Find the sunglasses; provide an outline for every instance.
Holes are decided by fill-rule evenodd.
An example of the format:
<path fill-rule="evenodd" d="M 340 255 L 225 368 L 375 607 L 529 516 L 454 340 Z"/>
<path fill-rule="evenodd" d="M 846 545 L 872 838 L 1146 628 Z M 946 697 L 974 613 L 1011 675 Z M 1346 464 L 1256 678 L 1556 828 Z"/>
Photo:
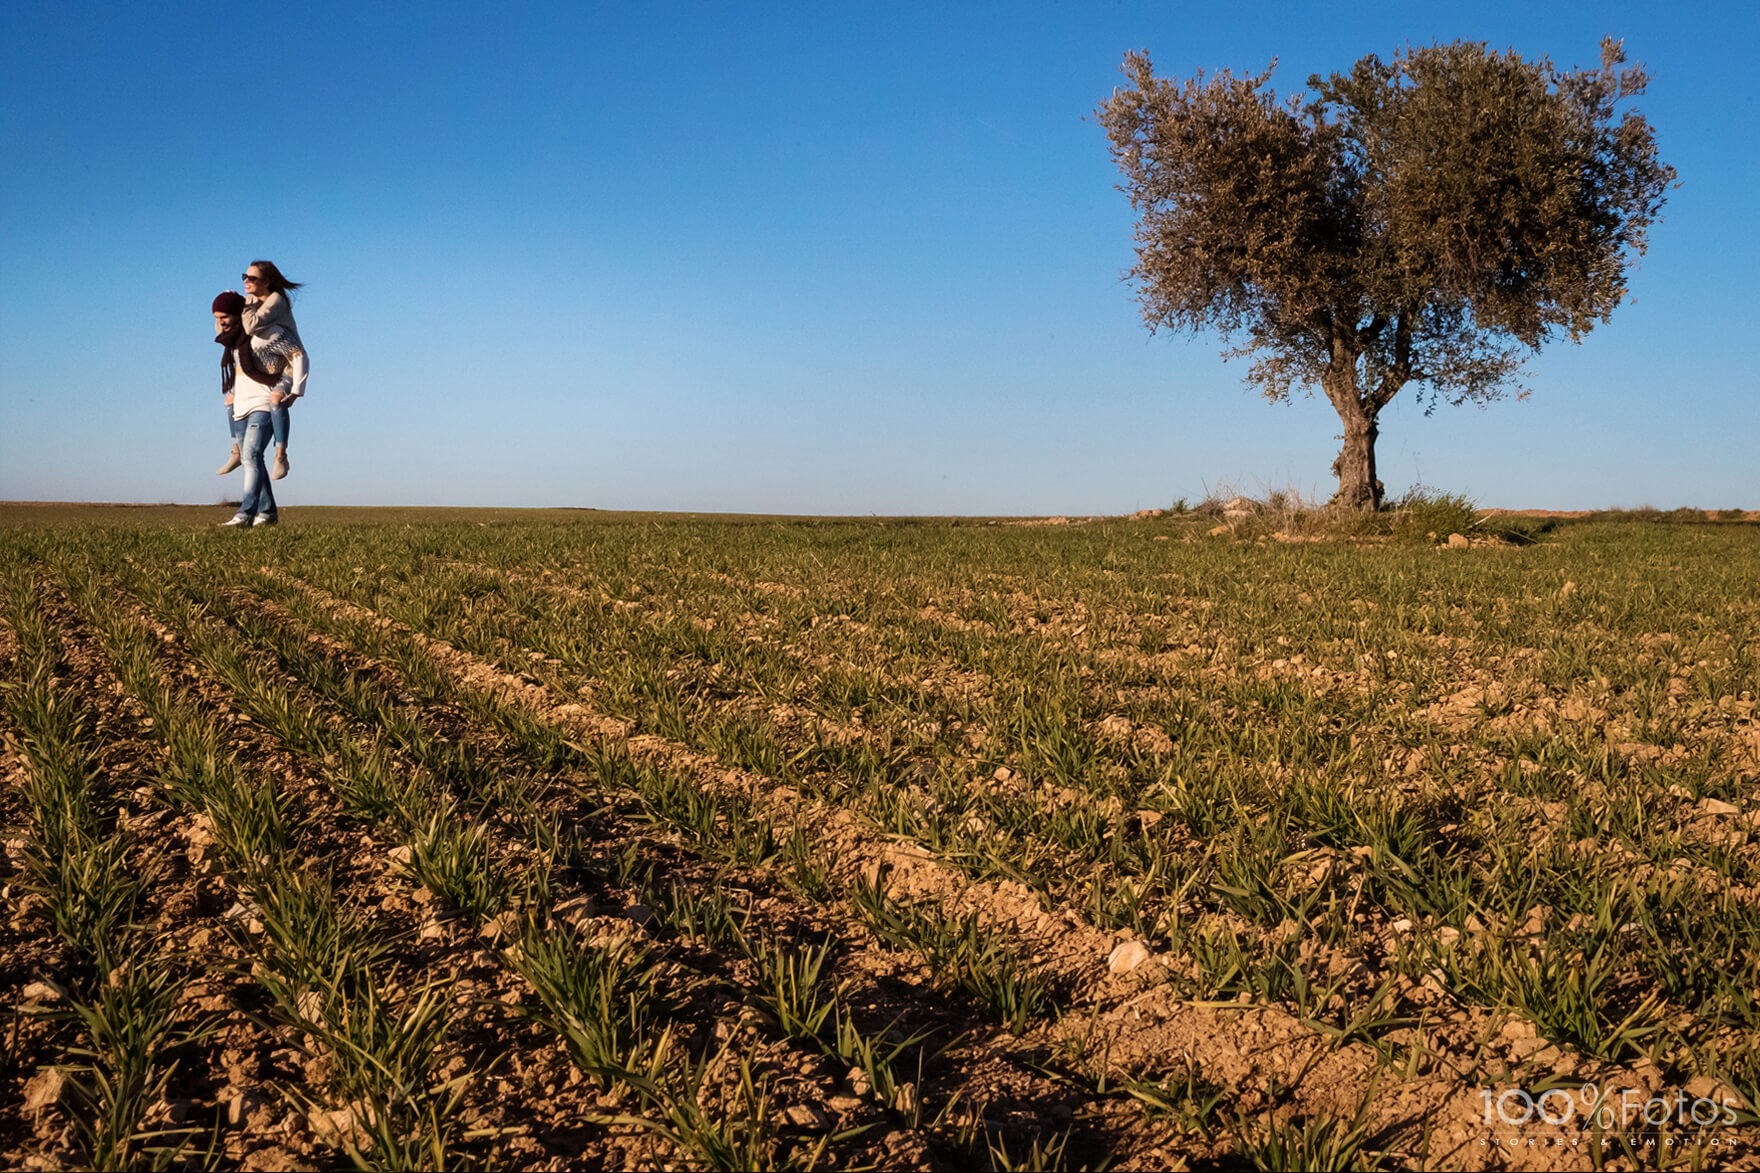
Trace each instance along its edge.
<path fill-rule="evenodd" d="M 245 273 L 241 275 L 242 280 L 249 281 L 263 281 L 267 278 L 257 274 Z"/>

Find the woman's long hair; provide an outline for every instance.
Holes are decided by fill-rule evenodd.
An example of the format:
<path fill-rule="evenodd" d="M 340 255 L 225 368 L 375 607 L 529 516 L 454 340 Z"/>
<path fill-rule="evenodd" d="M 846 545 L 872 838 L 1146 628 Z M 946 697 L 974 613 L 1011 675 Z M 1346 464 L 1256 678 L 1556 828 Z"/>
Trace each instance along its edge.
<path fill-rule="evenodd" d="M 275 264 L 267 260 L 257 259 L 248 263 L 259 268 L 271 293 L 281 293 L 285 294 L 302 287 L 303 283 L 290 281 L 282 274 Z"/>

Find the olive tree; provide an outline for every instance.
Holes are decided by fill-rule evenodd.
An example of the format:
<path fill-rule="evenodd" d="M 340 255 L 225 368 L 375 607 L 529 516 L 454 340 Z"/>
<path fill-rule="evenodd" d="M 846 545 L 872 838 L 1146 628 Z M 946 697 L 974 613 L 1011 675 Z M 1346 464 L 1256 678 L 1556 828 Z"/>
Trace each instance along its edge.
<path fill-rule="evenodd" d="M 1599 68 L 1569 71 L 1470 42 L 1409 48 L 1387 62 L 1370 54 L 1345 73 L 1309 77 L 1308 90 L 1280 102 L 1267 86 L 1272 70 L 1238 79 L 1227 72 L 1176 82 L 1156 77 L 1147 53 L 1128 53 L 1122 70 L 1131 81 L 1097 109 L 1138 219 L 1134 278 L 1148 327 L 1217 331 L 1235 356 L 1253 358 L 1247 380 L 1273 402 L 1321 389 L 1344 424 L 1335 506 L 1378 509 L 1384 492 L 1374 466 L 1378 414 L 1409 384 L 1428 414 L 1441 401 L 1483 403 L 1517 391 L 1524 358 L 1561 333 L 1576 342 L 1627 296 L 1627 268 L 1639 256 L 1677 173 L 1659 160 L 1652 128 L 1638 111 L 1615 107 L 1646 88 L 1643 68 L 1627 66 L 1620 43 L 1606 40 Z"/>

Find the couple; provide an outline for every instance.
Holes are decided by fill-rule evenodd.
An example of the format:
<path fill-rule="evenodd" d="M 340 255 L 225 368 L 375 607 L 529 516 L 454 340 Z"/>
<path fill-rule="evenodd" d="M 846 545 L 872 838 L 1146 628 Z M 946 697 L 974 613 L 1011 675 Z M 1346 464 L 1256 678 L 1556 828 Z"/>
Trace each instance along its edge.
<path fill-rule="evenodd" d="M 278 514 L 264 457 L 271 436 L 277 447 L 272 479 L 288 475 L 289 408 L 294 400 L 303 395 L 310 365 L 291 313 L 287 294 L 301 284 L 288 281 L 271 261 L 252 261 L 244 274 L 245 296 L 230 290 L 217 295 L 212 304 L 217 343 L 223 346 L 220 378 L 232 441 L 230 457 L 218 471 L 221 476 L 243 465 L 245 469 L 244 489 L 238 513 L 223 525 L 229 527 L 251 527 L 277 524 Z"/>

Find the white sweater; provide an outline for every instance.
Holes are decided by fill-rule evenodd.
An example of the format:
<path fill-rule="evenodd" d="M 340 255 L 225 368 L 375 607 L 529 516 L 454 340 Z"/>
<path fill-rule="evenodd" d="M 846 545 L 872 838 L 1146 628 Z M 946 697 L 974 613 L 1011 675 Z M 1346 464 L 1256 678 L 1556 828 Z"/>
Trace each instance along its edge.
<path fill-rule="evenodd" d="M 265 298 L 247 300 L 241 319 L 246 332 L 254 338 L 268 339 L 277 328 L 284 334 L 294 349 L 300 352 L 301 361 L 291 392 L 284 392 L 296 397 L 304 396 L 307 373 L 309 369 L 309 359 L 293 318 L 288 297 L 282 293 L 272 293 Z"/>
<path fill-rule="evenodd" d="M 234 419 L 244 419 L 254 412 L 273 410 L 272 394 L 277 392 L 286 398 L 302 393 L 307 373 L 307 360 L 303 349 L 296 347 L 280 327 L 269 327 L 263 337 L 250 337 L 249 341 L 258 362 L 269 372 L 280 376 L 274 385 L 260 384 L 240 369 L 234 378 L 232 413 Z"/>

